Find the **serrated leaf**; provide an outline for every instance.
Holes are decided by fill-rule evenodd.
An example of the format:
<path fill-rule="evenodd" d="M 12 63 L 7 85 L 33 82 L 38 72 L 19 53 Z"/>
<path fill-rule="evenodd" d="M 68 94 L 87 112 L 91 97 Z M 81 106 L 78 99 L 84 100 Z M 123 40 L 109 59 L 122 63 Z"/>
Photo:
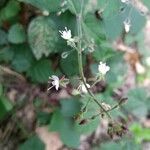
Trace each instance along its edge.
<path fill-rule="evenodd" d="M 107 38 L 113 40 L 117 38 L 119 36 L 120 36 L 123 30 L 123 26 L 122 17 L 118 14 L 114 16 L 111 16 L 113 17 L 106 19 L 108 18 L 104 19 L 104 27 Z"/>
<path fill-rule="evenodd" d="M 70 76 L 77 75 L 79 72 L 78 63 L 77 56 L 78 58 L 77 53 L 76 51 L 73 52 L 69 54 L 67 58 L 61 58 L 60 62 L 60 66 L 62 70 L 62 72 L 68 76 Z"/>
<path fill-rule="evenodd" d="M 59 110 L 56 110 L 54 113 L 50 124 L 49 127 L 50 130 L 59 132 L 61 139 L 63 142 L 63 143 L 69 147 L 73 148 L 77 148 L 79 145 L 80 138 L 80 134 L 75 130 L 73 122 L 69 118 L 65 118 Z M 61 124 L 61 128 L 60 126 Z"/>
<path fill-rule="evenodd" d="M 99 42 L 103 39 L 105 39 L 105 34 L 103 24 L 103 22 L 96 18 L 97 17 L 93 14 L 87 14 L 87 15 L 84 20 L 83 27 L 83 29 L 86 35 L 85 35 L 87 39 L 88 36 L 90 40 L 91 39 L 93 38 L 96 43 L 101 43 Z"/>
<path fill-rule="evenodd" d="M 34 136 L 32 137 L 30 137 L 26 142 L 25 140 L 25 144 L 24 142 L 21 146 L 19 146 L 18 150 L 35 150 L 33 149 L 40 150 L 45 150 L 45 144 L 38 138 L 40 137 Z"/>
<path fill-rule="evenodd" d="M 0 63 L 1 61 L 8 62 L 12 60 L 14 55 L 14 50 L 13 52 L 12 47 L 5 47 L 1 49 L 0 52 Z"/>
<path fill-rule="evenodd" d="M 58 38 L 57 36 L 58 32 L 55 27 L 54 23 L 50 18 L 46 17 L 38 17 L 34 19 L 33 19 L 30 24 L 28 30 L 28 35 L 29 43 L 34 54 L 36 58 L 37 59 L 39 60 L 42 56 L 43 55 L 47 56 L 51 53 L 56 51 L 55 49 L 55 45 Z"/>
<path fill-rule="evenodd" d="M 50 12 L 54 12 L 59 11 L 61 3 L 61 1 L 59 0 L 43 0 L 45 1 L 37 0 L 18 0 L 22 2 L 28 3 L 42 10 L 42 11 L 46 11 L 45 10 Z"/>
<path fill-rule="evenodd" d="M 114 141 L 109 142 L 105 142 L 101 144 L 99 148 L 93 150 L 111 150 L 109 149 L 114 150 L 141 150 L 141 145 L 135 143 L 135 142 L 132 138 L 130 139 L 122 139 L 117 142 L 112 142 Z"/>
<path fill-rule="evenodd" d="M 25 42 L 26 38 L 25 30 L 24 29 L 22 25 L 18 23 L 16 24 L 15 24 L 12 26 L 11 27 L 9 30 L 8 34 L 8 38 L 9 42 L 16 44 L 22 43 Z"/>
<path fill-rule="evenodd" d="M 38 61 L 35 61 L 32 65 L 28 70 L 27 72 L 27 76 L 29 76 L 32 80 L 32 81 L 40 83 L 47 83 L 48 79 L 49 76 L 52 75 L 52 70 L 50 61 L 49 61 L 46 59 L 42 59 Z"/>
<path fill-rule="evenodd" d="M 106 79 L 110 86 L 114 89 L 114 88 L 119 86 L 120 85 L 124 82 L 124 75 L 126 72 L 127 67 L 123 59 L 122 59 L 123 57 L 123 53 L 119 52 L 114 55 L 112 56 L 114 57 L 109 58 L 107 62 L 110 67 L 110 70 L 108 74 L 106 74 Z"/>
<path fill-rule="evenodd" d="M 108 47 L 97 47 L 93 53 L 92 53 L 95 60 L 98 61 L 107 61 L 108 58 L 108 60 L 115 55 L 115 53 L 112 48 Z"/>
<path fill-rule="evenodd" d="M 134 114 L 135 116 L 139 118 L 139 117 L 143 117 L 147 114 L 148 108 L 147 104 L 146 106 L 147 98 L 147 94 L 144 88 L 135 88 L 137 89 L 133 89 L 128 92 L 128 100 L 126 104 L 125 106 L 124 104 L 125 109 L 126 109 L 130 112 Z"/>
<path fill-rule="evenodd" d="M 0 45 L 3 45 L 8 43 L 7 39 L 7 35 L 6 32 L 0 29 Z"/>
<path fill-rule="evenodd" d="M 76 98 L 72 99 L 63 99 L 60 101 L 61 105 L 61 111 L 64 116 L 68 117 L 72 117 L 76 115 L 80 110 L 81 104 L 78 99 L 74 99 Z"/>
<path fill-rule="evenodd" d="M 19 12 L 21 8 L 20 7 L 19 1 L 18 3 L 16 0 L 11 0 L 9 1 L 8 1 L 7 5 L 2 9 L 0 11 L 0 23 L 6 20 L 8 20 L 13 17 L 17 15 Z"/>
<path fill-rule="evenodd" d="M 34 60 L 33 54 L 32 53 L 30 49 L 27 45 L 18 45 L 11 48 L 14 50 L 14 55 L 13 59 L 11 63 L 13 68 L 17 71 L 20 72 L 24 72 L 28 70 Z"/>

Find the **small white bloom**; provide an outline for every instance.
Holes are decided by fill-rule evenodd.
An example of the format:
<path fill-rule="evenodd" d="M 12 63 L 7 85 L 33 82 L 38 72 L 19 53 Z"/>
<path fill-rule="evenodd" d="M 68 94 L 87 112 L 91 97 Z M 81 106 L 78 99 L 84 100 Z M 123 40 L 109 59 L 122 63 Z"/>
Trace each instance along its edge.
<path fill-rule="evenodd" d="M 87 84 L 86 85 L 85 87 L 84 83 L 81 83 L 78 88 L 77 90 L 80 92 L 85 93 L 87 93 L 88 92 L 86 88 L 86 86 L 89 88 L 91 87 L 89 86 L 91 85 Z"/>
<path fill-rule="evenodd" d="M 98 67 L 99 72 L 103 75 L 105 75 L 110 69 L 110 67 L 106 65 L 107 64 L 100 61 L 100 63 Z"/>
<path fill-rule="evenodd" d="M 138 61 L 135 65 L 137 73 L 140 74 L 144 74 L 145 72 L 146 71 L 144 66 L 139 62 Z"/>
<path fill-rule="evenodd" d="M 88 92 L 84 84 L 81 85 L 81 90 L 83 93 L 87 93 Z M 88 84 L 85 85 L 89 88 L 90 88 L 90 85 Z"/>
<path fill-rule="evenodd" d="M 72 40 L 71 35 L 72 37 L 71 32 L 71 30 L 67 30 L 67 28 L 66 26 L 64 31 L 58 31 L 61 33 L 61 37 L 66 40 L 70 40 L 68 41 Z"/>
<path fill-rule="evenodd" d="M 111 106 L 110 105 L 103 102 L 102 104 L 103 108 L 107 111 L 111 109 Z"/>
<path fill-rule="evenodd" d="M 49 11 L 45 10 L 42 12 L 44 16 L 49 16 Z"/>
<path fill-rule="evenodd" d="M 124 3 L 128 2 L 128 0 L 121 0 L 122 3 Z"/>
<path fill-rule="evenodd" d="M 131 24 L 130 19 L 126 19 L 123 23 L 124 23 L 124 28 L 126 33 L 128 33 L 130 30 Z"/>
<path fill-rule="evenodd" d="M 59 87 L 60 82 L 59 84 L 59 79 L 56 75 L 52 75 L 52 76 L 48 78 L 52 80 L 52 82 L 50 83 L 53 85 L 46 90 L 50 90 L 52 87 L 56 87 L 55 88 L 57 91 Z"/>

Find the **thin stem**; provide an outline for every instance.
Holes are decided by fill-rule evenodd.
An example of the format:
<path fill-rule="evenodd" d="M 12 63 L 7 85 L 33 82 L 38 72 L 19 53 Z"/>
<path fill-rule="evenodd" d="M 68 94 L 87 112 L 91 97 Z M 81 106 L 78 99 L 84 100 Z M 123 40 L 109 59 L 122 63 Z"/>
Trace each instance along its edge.
<path fill-rule="evenodd" d="M 82 30 L 81 26 L 82 22 L 82 10 L 83 0 L 82 0 L 81 5 L 81 9 L 80 14 L 77 15 L 77 26 L 78 36 L 80 39 L 78 43 L 77 42 L 78 53 L 78 57 L 79 71 L 81 78 L 82 81 L 88 92 L 91 97 L 97 104 L 108 117 L 109 118 L 111 119 L 111 116 L 109 114 L 103 107 L 95 97 L 94 95 L 87 86 L 86 81 L 84 75 L 83 69 L 82 58 L 82 41 L 81 43 L 82 37 Z"/>

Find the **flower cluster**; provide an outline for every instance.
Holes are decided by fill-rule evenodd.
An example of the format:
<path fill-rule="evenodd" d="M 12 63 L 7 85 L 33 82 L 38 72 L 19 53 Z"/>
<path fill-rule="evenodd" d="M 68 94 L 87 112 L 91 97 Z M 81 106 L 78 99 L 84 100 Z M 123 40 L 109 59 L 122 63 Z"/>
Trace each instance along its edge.
<path fill-rule="evenodd" d="M 53 76 L 49 77 L 50 81 L 48 82 L 52 85 L 47 89 L 49 90 L 54 87 L 55 87 L 56 90 L 58 90 L 60 86 L 60 85 L 64 87 L 66 86 L 67 83 L 68 85 L 68 79 L 62 78 L 63 79 L 59 79 L 56 75 L 51 75 Z M 76 42 L 75 38 L 72 38 L 71 30 L 68 30 L 66 26 L 64 31 L 59 31 L 61 35 L 62 38 L 68 41 L 67 42 L 67 43 L 71 43 L 72 46 L 73 42 L 75 45 L 75 40 Z M 110 69 L 110 67 L 105 64 L 107 63 L 103 63 L 101 60 L 98 66 L 98 70 L 100 74 L 100 75 L 104 76 Z M 87 94 L 85 93 L 88 93 L 88 88 L 92 87 L 89 85 L 91 84 L 86 83 L 86 86 L 85 83 L 81 82 L 77 89 L 79 91 L 79 95 L 81 93 Z M 105 108 L 106 106 L 108 110 L 109 107 L 108 106 L 107 107 L 105 103 L 104 106 Z M 65 55 L 67 54 L 68 56 L 68 53 L 65 53 Z"/>

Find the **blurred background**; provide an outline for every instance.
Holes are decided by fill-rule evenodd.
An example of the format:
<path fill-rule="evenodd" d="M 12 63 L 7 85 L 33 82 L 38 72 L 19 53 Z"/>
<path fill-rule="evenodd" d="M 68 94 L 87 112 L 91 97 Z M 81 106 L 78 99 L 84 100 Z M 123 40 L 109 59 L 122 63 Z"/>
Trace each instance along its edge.
<path fill-rule="evenodd" d="M 85 0 L 81 9 L 81 0 L 0 0 L 0 150 L 103 150 L 150 150 L 150 53 L 150 0 L 112 0 Z M 87 103 L 88 99 L 87 95 L 81 96 L 76 94 L 77 84 L 76 80 L 79 76 L 77 56 L 77 52 L 72 48 L 68 46 L 65 40 L 61 38 L 59 31 L 66 27 L 71 30 L 72 36 L 77 36 L 77 29 L 76 16 L 82 9 L 83 13 L 82 24 L 84 49 L 83 54 L 83 63 L 85 76 L 90 83 L 90 78 L 94 77 L 97 72 L 98 63 L 101 61 L 107 62 L 111 69 L 104 79 L 96 84 L 91 89 L 97 98 L 112 106 L 118 102 L 122 98 L 127 98 L 126 103 L 118 108 L 110 112 L 113 118 L 121 123 L 129 129 L 124 136 L 115 136 L 112 139 L 107 133 L 109 120 L 100 116 L 81 125 L 74 118 Z M 56 75 L 60 78 L 64 76 L 71 81 L 66 88 L 61 88 L 57 91 L 53 88 L 47 92 L 49 76 Z M 89 118 L 96 113 L 98 108 L 94 102 L 90 101 L 86 112 L 79 116 L 83 119 Z M 130 28 L 129 33 L 125 32 L 125 21 L 128 21 Z"/>

